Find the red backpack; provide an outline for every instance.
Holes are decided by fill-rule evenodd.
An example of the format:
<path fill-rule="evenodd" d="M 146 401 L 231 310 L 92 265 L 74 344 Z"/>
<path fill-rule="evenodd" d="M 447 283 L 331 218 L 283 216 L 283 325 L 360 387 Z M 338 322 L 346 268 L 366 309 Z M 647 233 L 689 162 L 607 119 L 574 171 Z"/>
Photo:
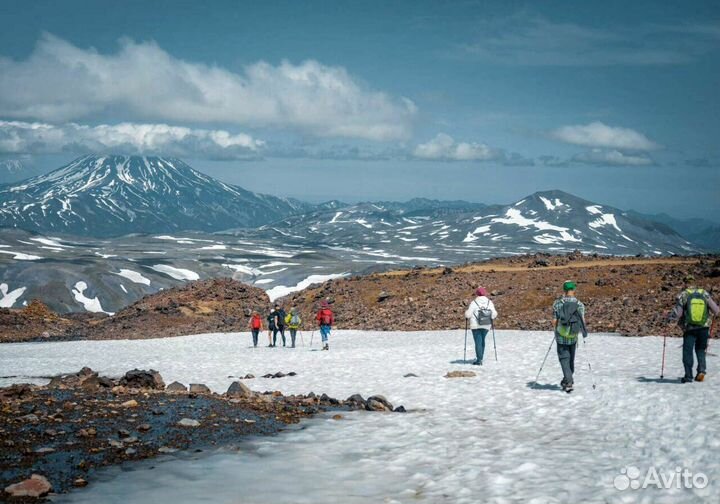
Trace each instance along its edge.
<path fill-rule="evenodd" d="M 328 309 L 323 309 L 320 313 L 320 323 L 323 325 L 331 325 L 332 323 L 332 312 Z"/>
<path fill-rule="evenodd" d="M 251 322 L 251 328 L 256 330 L 261 328 L 262 324 L 262 322 L 259 316 L 253 316 Z"/>

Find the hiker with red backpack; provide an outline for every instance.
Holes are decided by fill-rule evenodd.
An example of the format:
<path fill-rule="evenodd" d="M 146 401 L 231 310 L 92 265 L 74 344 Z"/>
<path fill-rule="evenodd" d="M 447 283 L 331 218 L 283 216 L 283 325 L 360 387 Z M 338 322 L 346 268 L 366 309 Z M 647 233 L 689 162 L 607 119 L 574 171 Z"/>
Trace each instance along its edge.
<path fill-rule="evenodd" d="M 493 326 L 493 320 L 497 318 L 498 314 L 493 303 L 488 297 L 488 291 L 483 287 L 478 287 L 475 292 L 477 297 L 471 302 L 465 313 L 465 317 L 469 322 L 475 346 L 476 358 L 472 365 L 482 366 L 485 347 L 485 338 Z"/>
<path fill-rule="evenodd" d="M 327 300 L 323 300 L 321 304 L 321 309 L 317 312 L 316 321 L 318 322 L 323 346 L 322 350 L 329 351 L 329 345 L 328 341 L 332 326 L 334 323 L 334 315 L 330 308 Z"/>
<path fill-rule="evenodd" d="M 712 325 L 712 317 L 717 316 L 720 311 L 718 306 L 707 291 L 696 287 L 692 275 L 685 278 L 687 287 L 678 297 L 669 318 L 670 323 L 676 321 L 683 330 L 683 355 L 684 375 L 680 383 L 690 383 L 694 380 L 698 382 L 704 381 L 706 374 L 706 353 Z M 697 374 L 693 379 L 693 368 L 694 362 L 693 349 L 697 357 Z"/>
<path fill-rule="evenodd" d="M 257 348 L 258 342 L 259 334 L 262 329 L 262 319 L 257 311 L 253 311 L 251 318 L 249 323 L 252 334 L 253 342 L 253 346 Z"/>

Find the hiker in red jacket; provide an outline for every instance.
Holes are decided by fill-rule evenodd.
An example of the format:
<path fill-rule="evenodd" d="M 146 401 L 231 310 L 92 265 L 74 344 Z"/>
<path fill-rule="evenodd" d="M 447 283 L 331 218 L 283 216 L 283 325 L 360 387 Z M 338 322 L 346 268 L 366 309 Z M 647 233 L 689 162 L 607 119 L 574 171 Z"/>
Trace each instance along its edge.
<path fill-rule="evenodd" d="M 316 321 L 318 322 L 323 344 L 322 350 L 329 350 L 328 340 L 334 320 L 334 314 L 329 308 L 329 304 L 326 300 L 322 300 L 321 307 L 316 316 Z"/>
<path fill-rule="evenodd" d="M 262 319 L 257 311 L 253 311 L 251 318 L 249 323 L 252 334 L 253 342 L 253 346 L 257 348 L 259 334 L 262 329 Z"/>

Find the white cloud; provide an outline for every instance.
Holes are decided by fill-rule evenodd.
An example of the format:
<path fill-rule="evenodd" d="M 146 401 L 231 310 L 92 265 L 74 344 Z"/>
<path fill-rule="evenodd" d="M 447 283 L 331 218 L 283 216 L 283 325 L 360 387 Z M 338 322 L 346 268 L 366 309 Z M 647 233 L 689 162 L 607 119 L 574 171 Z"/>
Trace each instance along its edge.
<path fill-rule="evenodd" d="M 588 164 L 626 166 L 644 166 L 653 165 L 655 161 L 643 154 L 626 154 L 616 150 L 593 149 L 573 156 L 572 161 Z"/>
<path fill-rule="evenodd" d="M 102 54 L 93 49 L 83 49 L 47 33 L 39 41 L 33 53 L 24 62 L 0 57 L 0 116 L 17 119 L 59 122 L 96 119 L 110 113 L 132 122 L 163 122 L 222 123 L 256 127 L 288 128 L 323 137 L 349 137 L 383 141 L 409 138 L 416 107 L 410 100 L 371 90 L 357 81 L 343 67 L 329 67 L 311 59 L 296 65 L 285 61 L 276 66 L 263 62 L 254 63 L 239 74 L 223 68 L 177 59 L 152 42 L 137 43 L 129 39 L 122 40 L 117 53 Z"/>
<path fill-rule="evenodd" d="M 417 145 L 412 154 L 418 158 L 430 160 L 463 161 L 484 161 L 504 158 L 504 153 L 500 150 L 491 148 L 484 144 L 477 143 L 457 142 L 450 136 L 441 132 L 437 136 L 426 143 Z"/>
<path fill-rule="evenodd" d="M 609 126 L 601 122 L 593 122 L 586 125 L 571 125 L 561 127 L 551 132 L 551 137 L 566 143 L 596 148 L 621 149 L 643 151 L 653 150 L 661 147 L 642 134 L 632 129 L 626 128 Z"/>
<path fill-rule="evenodd" d="M 130 154 L 141 154 L 154 153 L 168 155 L 221 159 L 237 159 L 258 157 L 264 147 L 265 143 L 246 134 L 233 134 L 224 130 L 193 129 L 162 124 L 147 124 L 125 123 L 110 125 L 87 126 L 72 123 L 57 125 L 36 122 L 8 121 L 0 121 L 0 152 L 12 154 L 47 154 L 67 152 L 87 153 L 92 152 L 102 153 L 111 152 Z"/>

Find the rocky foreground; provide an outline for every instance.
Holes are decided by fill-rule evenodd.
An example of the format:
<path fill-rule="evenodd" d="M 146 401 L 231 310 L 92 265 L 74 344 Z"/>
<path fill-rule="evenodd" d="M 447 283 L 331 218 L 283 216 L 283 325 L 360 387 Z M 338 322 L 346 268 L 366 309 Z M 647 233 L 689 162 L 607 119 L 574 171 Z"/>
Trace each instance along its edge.
<path fill-rule="evenodd" d="M 183 450 L 203 451 L 216 446 L 231 446 L 247 436 L 274 434 L 303 419 L 324 412 L 334 412 L 334 419 L 343 420 L 342 411 L 356 410 L 404 412 L 403 406 L 395 408 L 381 395 L 365 399 L 357 393 L 344 401 L 314 394 L 285 396 L 278 392 L 255 393 L 241 381 L 234 381 L 224 395 L 214 394 L 203 384 L 184 385 L 176 382 L 166 385 L 156 371 L 131 370 L 119 379 L 104 378 L 86 367 L 77 373 L 54 377 L 47 386 L 15 385 L 0 389 L 0 501 L 20 502 L 37 500 L 53 492 L 62 492 L 91 483 L 94 472 L 100 467 L 150 458 Z M 279 379 L 285 373 L 275 373 Z"/>
<path fill-rule="evenodd" d="M 322 298 L 330 301 L 336 314 L 336 328 L 367 330 L 442 330 L 464 328 L 463 314 L 477 285 L 487 286 L 500 313 L 497 323 L 498 329 L 547 330 L 551 328 L 551 306 L 565 280 L 572 279 L 579 285 L 578 295 L 587 306 L 589 330 L 595 332 L 615 332 L 627 335 L 679 335 L 679 331 L 665 324 L 664 317 L 691 275 L 696 285 L 720 294 L 720 256 L 655 258 L 586 256 L 574 253 L 565 255 L 534 254 L 445 268 L 418 268 L 337 279 L 306 289 L 279 301 L 287 308 L 297 305 L 308 329 Z M 229 279 L 218 278 L 194 282 L 147 296 L 110 317 L 80 313 L 59 316 L 37 301 L 22 309 L 0 309 L 0 342 L 78 339 L 125 339 L 165 337 L 215 332 L 247 331 L 252 309 L 267 313 L 270 302 L 264 290 Z"/>

